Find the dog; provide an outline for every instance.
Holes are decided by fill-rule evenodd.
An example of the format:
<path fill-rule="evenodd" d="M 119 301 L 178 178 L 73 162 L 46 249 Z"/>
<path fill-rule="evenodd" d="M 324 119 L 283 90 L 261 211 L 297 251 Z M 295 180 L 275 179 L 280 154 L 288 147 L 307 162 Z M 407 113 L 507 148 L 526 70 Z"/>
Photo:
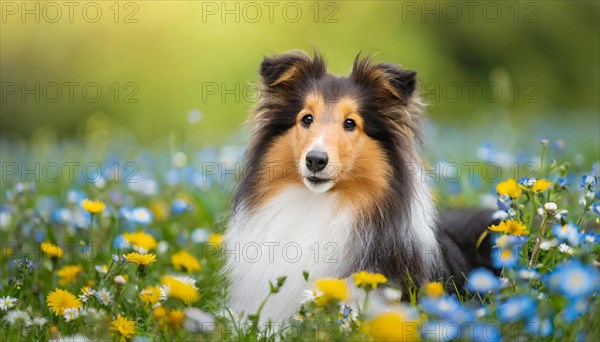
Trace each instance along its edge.
<path fill-rule="evenodd" d="M 493 210 L 479 209 L 458 209 L 438 215 L 427 184 L 422 179 L 420 150 L 423 138 L 421 128 L 425 107 L 417 92 L 416 72 L 404 69 L 394 63 L 374 63 L 370 57 L 355 59 L 349 76 L 339 77 L 328 72 L 323 57 L 316 52 L 312 58 L 302 51 L 294 51 L 266 58 L 260 64 L 261 97 L 250 120 L 253 129 L 250 142 L 243 160 L 243 176 L 234 189 L 230 218 L 225 236 L 230 308 L 250 314 L 255 313 L 269 292 L 269 283 L 283 276 L 288 277 L 279 292 L 273 295 L 262 309 L 262 317 L 282 321 L 297 312 L 305 290 L 311 288 L 311 279 L 326 277 L 346 278 L 361 270 L 382 273 L 391 283 L 403 288 L 413 283 L 418 286 L 430 281 L 452 279 L 460 288 L 468 271 L 476 267 L 492 267 L 489 259 L 490 243 L 484 243 L 481 250 L 477 250 L 477 240 L 489 225 L 494 223 Z"/>

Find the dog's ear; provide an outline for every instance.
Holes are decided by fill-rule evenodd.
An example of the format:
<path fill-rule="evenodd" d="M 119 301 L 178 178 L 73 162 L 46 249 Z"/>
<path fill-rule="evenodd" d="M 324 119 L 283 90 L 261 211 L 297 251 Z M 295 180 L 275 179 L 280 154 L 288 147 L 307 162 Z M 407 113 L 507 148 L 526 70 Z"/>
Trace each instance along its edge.
<path fill-rule="evenodd" d="M 326 67 L 323 59 L 316 51 L 312 60 L 309 55 L 302 51 L 296 51 L 272 57 L 265 57 L 261 63 L 259 72 L 261 76 L 263 84 L 268 87 L 272 87 L 293 82 L 302 79 L 306 79 L 311 77 L 316 78 L 323 76 L 326 72 Z"/>
<path fill-rule="evenodd" d="M 370 58 L 360 59 L 358 55 L 352 67 L 351 76 L 356 82 L 373 86 L 379 87 L 397 99 L 406 104 L 414 94 L 416 89 L 416 71 L 402 69 L 398 64 L 388 63 L 373 64 Z"/>

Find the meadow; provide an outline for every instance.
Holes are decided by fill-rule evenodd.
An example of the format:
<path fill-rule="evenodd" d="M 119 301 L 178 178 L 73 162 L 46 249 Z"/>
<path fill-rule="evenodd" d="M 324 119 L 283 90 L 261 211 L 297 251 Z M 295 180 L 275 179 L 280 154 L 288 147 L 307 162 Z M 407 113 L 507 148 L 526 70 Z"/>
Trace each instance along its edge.
<path fill-rule="evenodd" d="M 181 145 L 158 144 L 154 149 L 140 146 L 121 136 L 105 141 L 101 132 L 96 132 L 85 145 L 66 142 L 59 144 L 3 143 L 5 160 L 3 164 L 3 188 L 0 221 L 2 233 L 0 315 L 2 340 L 317 340 L 465 340 L 488 341 L 511 340 L 597 340 L 600 336 L 598 324 L 600 188 L 600 166 L 584 154 L 566 154 L 572 147 L 562 140 L 534 139 L 531 148 L 513 151 L 488 141 L 469 148 L 474 155 L 469 173 L 461 160 L 434 158 L 426 172 L 440 206 L 482 205 L 505 210 L 508 219 L 485 233 L 494 235 L 493 261 L 501 276 L 479 268 L 468 275 L 465 295 L 448 294 L 440 282 L 404 289 L 406 301 L 400 301 L 401 290 L 388 287 L 382 274 L 357 273 L 350 279 L 368 294 L 374 291 L 385 298 L 386 306 L 351 299 L 345 279 L 312 279 L 308 269 L 305 277 L 310 290 L 297 315 L 283 326 L 260 321 L 260 312 L 246 313 L 232 312 L 226 308 L 227 280 L 221 272 L 227 246 L 222 245 L 230 192 L 239 174 L 243 145 L 234 144 L 188 151 Z M 432 146 L 448 140 L 454 130 L 429 123 L 426 130 L 433 137 Z M 267 300 L 277 301 L 278 288 L 285 285 L 285 279 L 264 279 L 264 285 L 272 290 Z M 451 139 L 449 150 L 464 143 Z"/>

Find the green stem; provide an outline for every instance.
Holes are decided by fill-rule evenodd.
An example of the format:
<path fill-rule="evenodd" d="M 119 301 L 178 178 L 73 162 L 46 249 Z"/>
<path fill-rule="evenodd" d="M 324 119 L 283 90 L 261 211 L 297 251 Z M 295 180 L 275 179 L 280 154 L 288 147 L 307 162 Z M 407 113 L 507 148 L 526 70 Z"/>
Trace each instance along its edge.
<path fill-rule="evenodd" d="M 94 221 L 94 214 L 91 213 L 90 216 L 90 221 L 89 238 L 89 244 L 90 248 L 93 241 L 93 237 Z"/>
<path fill-rule="evenodd" d="M 359 314 L 363 319 L 366 318 L 367 312 L 368 300 L 370 292 L 370 288 L 369 290 L 366 286 L 365 288 L 365 296 L 362 307 L 358 308 L 360 309 Z"/>
<path fill-rule="evenodd" d="M 543 235 L 544 235 L 547 218 L 549 216 L 545 215 L 544 216 L 541 223 L 540 230 L 540 231 L 536 239 L 536 240 L 529 265 L 529 268 L 531 268 L 535 262 L 536 261 L 539 248 Z"/>
<path fill-rule="evenodd" d="M 576 223 L 577 225 L 578 226 L 579 226 L 583 218 L 591 206 L 592 205 L 593 205 L 596 200 L 594 199 L 590 204 L 585 206 L 583 209 L 583 210 Z"/>

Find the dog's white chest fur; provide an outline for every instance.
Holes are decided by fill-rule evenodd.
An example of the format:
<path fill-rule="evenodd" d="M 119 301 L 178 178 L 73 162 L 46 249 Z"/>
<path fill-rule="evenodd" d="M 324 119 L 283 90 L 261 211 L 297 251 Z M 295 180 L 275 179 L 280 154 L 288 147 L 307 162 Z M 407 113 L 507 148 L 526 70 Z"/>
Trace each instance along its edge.
<path fill-rule="evenodd" d="M 320 194 L 314 193 L 300 185 L 290 185 L 285 188 L 258 211 L 251 215 L 241 209 L 231 220 L 226 236 L 227 266 L 230 273 L 229 301 L 232 309 L 252 314 L 256 312 L 260 304 L 269 291 L 269 280 L 274 282 L 278 277 L 287 276 L 287 280 L 279 293 L 272 296 L 262 311 L 262 318 L 277 321 L 284 317 L 289 317 L 297 310 L 303 297 L 304 290 L 312 288 L 312 280 L 324 276 L 341 277 L 347 259 L 344 252 L 351 233 L 353 221 L 352 212 L 349 208 L 339 208 L 334 194 L 326 193 Z M 308 271 L 310 275 L 308 284 L 303 277 L 303 271 Z"/>

